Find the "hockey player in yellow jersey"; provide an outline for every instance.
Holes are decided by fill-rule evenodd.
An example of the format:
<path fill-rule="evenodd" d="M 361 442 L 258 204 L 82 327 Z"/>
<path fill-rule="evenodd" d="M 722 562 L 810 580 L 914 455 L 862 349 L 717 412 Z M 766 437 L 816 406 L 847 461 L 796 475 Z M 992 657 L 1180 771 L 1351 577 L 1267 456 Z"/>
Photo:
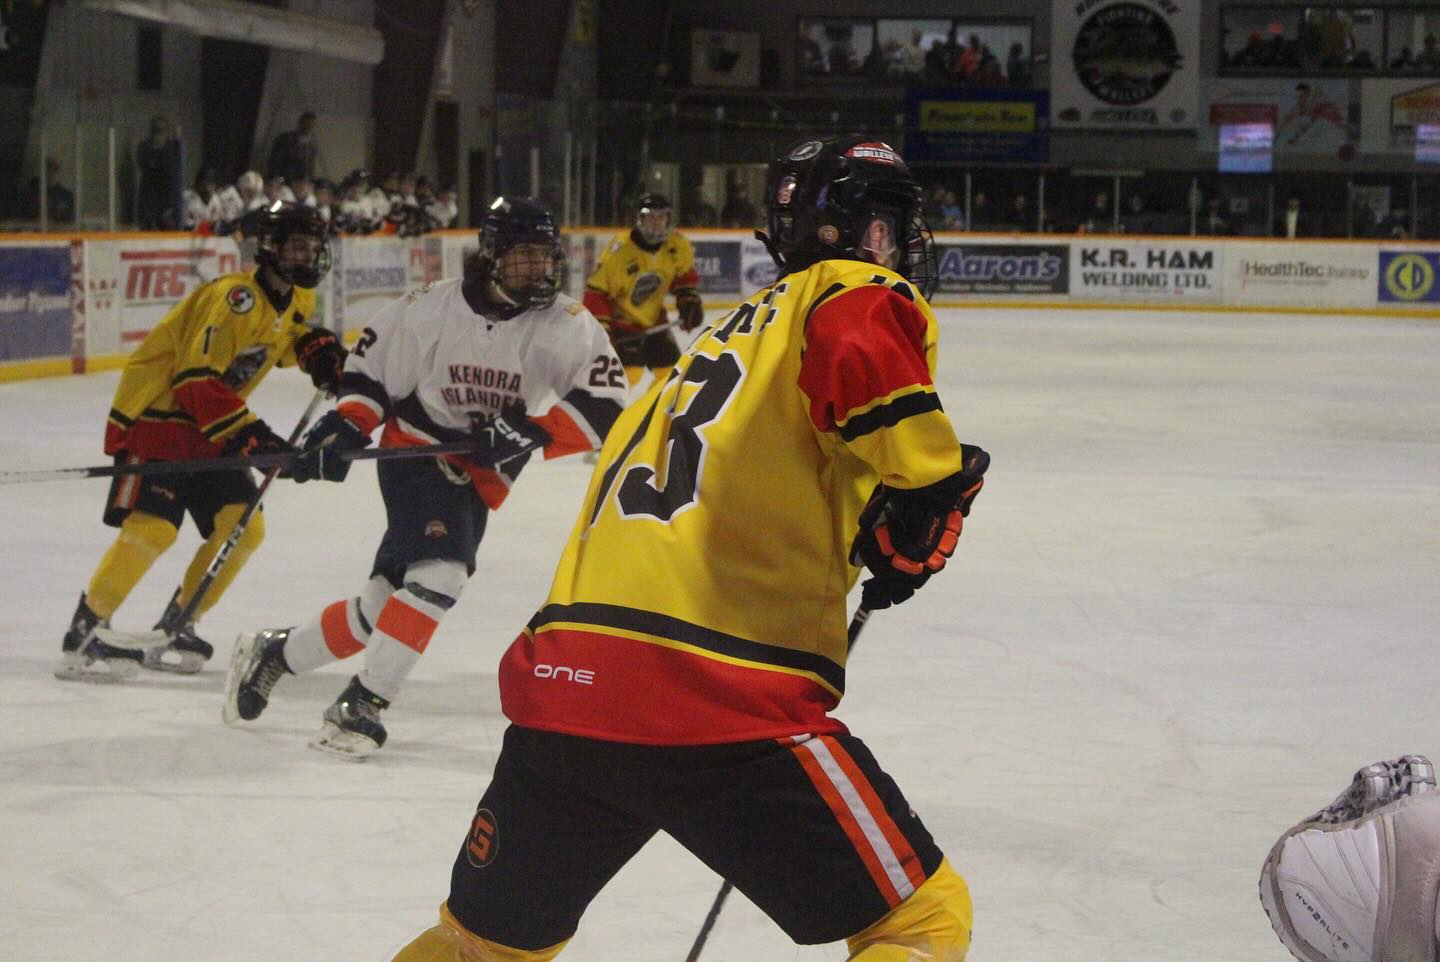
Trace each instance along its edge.
<path fill-rule="evenodd" d="M 583 304 L 608 330 L 632 388 L 649 368 L 657 381 L 663 381 L 679 356 L 679 348 L 669 323 L 665 305 L 666 294 L 675 295 L 678 327 L 689 333 L 703 323 L 704 315 L 692 245 L 686 237 L 671 229 L 672 206 L 662 194 L 646 193 L 640 199 L 634 228 L 617 236 L 606 246 L 586 283 Z"/>
<path fill-rule="evenodd" d="M 501 660 L 501 706 L 512 724 L 457 858 L 439 923 L 397 955 L 397 962 L 549 960 L 561 952 L 596 892 L 657 832 L 664 831 L 740 890 L 799 944 L 846 940 L 854 962 L 963 961 L 969 946 L 972 910 L 968 891 L 898 788 L 863 743 L 832 715 L 845 686 L 847 592 L 867 567 L 864 604 L 875 609 L 905 601 L 946 565 L 989 463 L 984 450 L 960 443 L 934 389 L 937 325 L 925 298 L 935 279 L 935 257 L 917 183 L 891 147 L 862 135 L 801 140 L 771 164 L 767 189 L 768 239 L 780 278 L 698 337 L 670 376 L 622 414 L 607 439 L 546 602 Z"/>
<path fill-rule="evenodd" d="M 126 364 L 107 421 L 104 450 L 120 464 L 287 451 L 291 447 L 251 411 L 244 400 L 273 367 L 298 364 L 320 388 L 337 382 L 346 352 L 332 332 L 311 325 L 315 309 L 314 289 L 330 265 L 325 223 L 311 209 L 279 203 L 259 216 L 258 270 L 219 277 L 191 293 L 151 331 Z M 121 529 L 83 593 L 62 643 L 61 679 L 111 681 L 133 676 L 137 665 L 188 673 L 198 671 L 214 651 L 188 624 L 174 624 L 257 489 L 248 468 L 189 475 L 121 475 L 112 483 L 103 517 L 106 524 Z M 113 645 L 96 636 L 157 558 L 172 545 L 187 512 L 205 539 L 186 572 L 181 590 L 156 626 L 166 631 L 167 643 L 147 652 Z M 196 612 L 196 617 L 213 606 L 264 536 L 263 516 L 256 512 Z"/>

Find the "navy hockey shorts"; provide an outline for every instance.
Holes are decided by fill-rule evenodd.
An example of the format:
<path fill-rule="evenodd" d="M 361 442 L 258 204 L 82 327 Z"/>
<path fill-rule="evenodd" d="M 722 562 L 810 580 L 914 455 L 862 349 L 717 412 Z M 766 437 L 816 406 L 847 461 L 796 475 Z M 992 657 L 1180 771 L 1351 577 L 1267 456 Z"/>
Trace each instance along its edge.
<path fill-rule="evenodd" d="M 487 507 L 468 478 L 457 469 L 449 475 L 432 456 L 381 461 L 377 466 L 379 484 L 387 515 L 387 527 L 370 574 L 384 576 L 393 586 L 400 587 L 409 565 L 426 560 L 451 560 L 466 564 L 468 574 L 473 574 L 479 545 L 483 537 L 488 515 Z"/>
<path fill-rule="evenodd" d="M 711 746 L 648 746 L 597 740 L 510 726 L 493 774 L 452 870 L 448 909 L 471 933 L 512 948 L 535 951 L 571 938 L 592 898 L 658 830 L 668 833 L 712 870 L 729 880 L 799 944 L 827 943 L 854 935 L 885 916 L 938 868 L 943 856 L 897 787 L 858 738 L 848 735 L 810 736 Z"/>
<path fill-rule="evenodd" d="M 249 470 L 236 470 L 147 476 L 137 475 L 120 475 L 112 479 L 103 519 L 107 526 L 119 527 L 133 510 L 159 517 L 178 529 L 188 511 L 202 536 L 207 539 L 213 534 L 216 514 L 227 505 L 248 503 L 255 495 L 257 487 Z M 115 457 L 115 464 L 143 460 L 121 453 Z"/>
<path fill-rule="evenodd" d="M 680 350 L 672 331 L 668 329 L 659 333 L 643 336 L 635 335 L 627 336 L 618 330 L 612 334 L 612 344 L 622 364 L 627 367 L 644 367 L 651 370 L 675 366 L 680 356 Z"/>

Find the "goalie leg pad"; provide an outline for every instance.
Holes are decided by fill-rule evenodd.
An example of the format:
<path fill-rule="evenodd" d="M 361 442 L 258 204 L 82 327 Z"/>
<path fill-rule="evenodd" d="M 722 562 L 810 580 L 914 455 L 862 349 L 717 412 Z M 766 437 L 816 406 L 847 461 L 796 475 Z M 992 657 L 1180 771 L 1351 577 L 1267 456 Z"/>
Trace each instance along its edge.
<path fill-rule="evenodd" d="M 968 951 L 973 923 L 973 905 L 965 880 L 954 871 L 947 860 L 942 860 L 940 867 L 907 898 L 873 925 L 847 939 L 851 962 L 963 962 Z"/>
<path fill-rule="evenodd" d="M 442 904 L 439 924 L 427 930 L 406 946 L 395 956 L 392 962 L 550 962 L 565 948 L 566 942 L 537 951 L 514 949 L 481 938 L 466 930 L 450 913 L 447 906 Z"/>

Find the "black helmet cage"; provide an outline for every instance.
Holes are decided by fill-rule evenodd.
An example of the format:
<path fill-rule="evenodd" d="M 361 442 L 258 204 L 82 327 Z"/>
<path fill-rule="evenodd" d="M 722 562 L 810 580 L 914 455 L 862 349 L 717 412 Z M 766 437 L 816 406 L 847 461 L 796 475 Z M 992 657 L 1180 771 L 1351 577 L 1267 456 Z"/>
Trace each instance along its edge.
<path fill-rule="evenodd" d="M 567 282 L 568 263 L 553 216 L 543 204 L 529 198 L 509 198 L 502 196 L 493 201 L 484 216 L 479 234 L 478 264 L 496 289 L 519 307 L 546 307 L 552 304 Z M 499 273 L 499 261 L 507 251 L 519 244 L 545 245 L 549 248 L 549 265 L 541 280 L 518 289 L 507 287 Z"/>
<path fill-rule="evenodd" d="M 893 226 L 898 259 L 894 269 L 917 286 L 926 299 L 932 294 L 938 280 L 938 268 L 932 233 L 924 217 L 922 191 L 894 150 L 863 134 L 837 138 L 811 139 L 797 143 L 771 165 L 767 186 L 767 224 L 770 241 L 785 263 L 781 268 L 795 271 L 823 259 L 839 257 L 873 260 L 861 253 L 862 242 L 870 225 L 879 216 Z"/>
<path fill-rule="evenodd" d="M 668 198 L 661 194 L 653 192 L 647 192 L 640 196 L 637 203 L 635 223 L 635 229 L 648 244 L 655 245 L 662 244 L 669 235 L 673 218 L 672 208 Z M 661 211 L 667 214 L 667 219 L 664 233 L 654 236 L 645 230 L 642 220 L 643 214 Z"/>
<path fill-rule="evenodd" d="M 285 281 L 298 287 L 309 289 L 316 287 L 331 268 L 331 254 L 328 239 L 328 225 L 318 212 L 306 206 L 285 202 L 277 202 L 264 211 L 259 220 L 255 259 L 258 264 L 268 267 Z M 314 237 L 321 242 L 314 261 L 310 266 L 282 264 L 281 252 L 289 238 L 297 234 Z"/>

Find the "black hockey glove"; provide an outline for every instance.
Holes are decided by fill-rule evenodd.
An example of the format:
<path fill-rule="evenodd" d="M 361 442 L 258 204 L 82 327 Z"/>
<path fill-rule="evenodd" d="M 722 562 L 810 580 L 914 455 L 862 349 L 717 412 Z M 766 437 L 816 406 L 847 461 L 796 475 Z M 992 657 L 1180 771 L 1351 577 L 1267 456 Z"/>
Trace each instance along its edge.
<path fill-rule="evenodd" d="M 676 292 L 676 303 L 679 325 L 682 331 L 689 332 L 702 325 L 704 321 L 704 312 L 702 300 L 697 291 L 687 288 Z"/>
<path fill-rule="evenodd" d="M 850 563 L 864 566 L 874 575 L 863 584 L 862 604 L 873 611 L 906 601 L 936 572 L 942 569 L 955 549 L 971 504 L 983 486 L 983 477 L 990 461 L 988 453 L 975 446 L 962 444 L 963 470 L 923 489 L 906 490 L 877 485 L 859 519 L 859 532 L 850 549 Z"/>
<path fill-rule="evenodd" d="M 314 386 L 318 389 L 333 393 L 341 377 L 348 353 L 332 331 L 322 328 L 314 328 L 295 341 L 295 352 L 299 368 L 311 377 Z"/>
<path fill-rule="evenodd" d="M 474 435 L 475 445 L 474 452 L 466 456 L 467 460 L 486 468 L 497 468 L 503 463 L 529 451 L 540 449 L 551 443 L 553 438 L 540 424 L 526 416 L 523 402 L 518 402 L 507 407 L 484 423 Z"/>
<path fill-rule="evenodd" d="M 323 416 L 308 432 L 302 444 L 302 451 L 288 470 L 288 476 L 298 483 L 314 480 L 343 481 L 348 474 L 350 462 L 338 454 L 343 451 L 363 449 L 371 444 L 370 438 L 338 411 L 332 410 Z"/>
<path fill-rule="evenodd" d="M 244 458 L 259 454 L 287 453 L 296 450 L 287 441 L 278 435 L 262 420 L 257 419 L 232 435 L 225 443 L 221 453 L 226 456 Z"/>

